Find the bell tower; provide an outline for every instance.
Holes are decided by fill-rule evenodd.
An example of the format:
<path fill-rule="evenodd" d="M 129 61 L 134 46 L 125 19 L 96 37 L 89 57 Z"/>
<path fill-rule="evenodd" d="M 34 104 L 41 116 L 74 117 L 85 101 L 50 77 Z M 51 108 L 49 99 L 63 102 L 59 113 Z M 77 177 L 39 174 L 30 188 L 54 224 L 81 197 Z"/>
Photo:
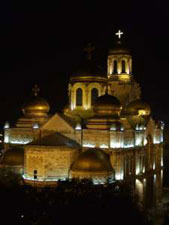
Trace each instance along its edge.
<path fill-rule="evenodd" d="M 121 39 L 123 34 L 120 30 L 116 33 L 117 39 L 114 47 L 110 49 L 108 54 L 107 61 L 107 75 L 108 81 L 110 88 L 109 94 L 115 95 L 121 102 L 123 106 L 125 106 L 130 102 L 140 97 L 141 92 L 139 86 L 135 81 L 132 74 L 132 57 L 129 49 L 128 49 L 124 47 Z"/>
<path fill-rule="evenodd" d="M 108 61 L 107 65 L 108 67 L 108 79 L 113 80 L 118 80 L 122 82 L 130 82 L 132 77 L 132 58 L 129 50 L 123 47 L 122 44 L 121 37 L 123 34 L 124 33 L 119 30 L 116 34 L 118 37 L 118 39 L 114 48 L 109 50 Z"/>

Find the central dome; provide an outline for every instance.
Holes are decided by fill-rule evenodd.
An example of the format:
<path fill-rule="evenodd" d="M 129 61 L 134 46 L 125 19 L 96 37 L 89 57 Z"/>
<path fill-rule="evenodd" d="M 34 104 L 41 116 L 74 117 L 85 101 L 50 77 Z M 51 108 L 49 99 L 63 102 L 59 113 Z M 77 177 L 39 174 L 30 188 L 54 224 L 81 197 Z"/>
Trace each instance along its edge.
<path fill-rule="evenodd" d="M 115 115 L 119 115 L 121 111 L 121 105 L 119 100 L 114 96 L 110 95 L 106 93 L 106 94 L 101 96 L 97 98 L 93 106 L 93 110 L 95 115 L 99 115 L 101 116 L 108 115 L 110 116 Z"/>
<path fill-rule="evenodd" d="M 50 109 L 49 105 L 46 100 L 40 97 L 36 96 L 35 97 L 23 106 L 22 110 L 25 116 L 32 117 L 41 117 L 46 116 Z"/>

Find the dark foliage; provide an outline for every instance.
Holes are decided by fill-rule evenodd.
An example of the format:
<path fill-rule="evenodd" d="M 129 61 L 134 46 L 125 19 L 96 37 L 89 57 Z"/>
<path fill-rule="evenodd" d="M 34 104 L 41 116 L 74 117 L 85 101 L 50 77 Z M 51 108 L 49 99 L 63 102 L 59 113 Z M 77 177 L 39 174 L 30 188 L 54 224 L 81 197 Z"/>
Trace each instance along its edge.
<path fill-rule="evenodd" d="M 4 224 L 23 225 L 47 225 L 78 224 L 83 225 L 90 224 L 106 224 L 110 223 L 115 224 L 127 224 L 140 225 L 149 224 L 145 219 L 145 217 L 137 205 L 138 200 L 136 196 L 133 194 L 129 185 L 123 182 L 123 183 L 118 182 L 104 185 L 94 185 L 88 180 L 81 180 L 83 181 L 76 180 L 61 182 L 59 182 L 57 187 L 37 188 L 18 184 L 18 177 L 13 176 L 11 179 L 1 180 L 0 190 L 1 196 L 1 220 L 5 221 Z M 17 183 L 13 181 L 17 179 Z"/>

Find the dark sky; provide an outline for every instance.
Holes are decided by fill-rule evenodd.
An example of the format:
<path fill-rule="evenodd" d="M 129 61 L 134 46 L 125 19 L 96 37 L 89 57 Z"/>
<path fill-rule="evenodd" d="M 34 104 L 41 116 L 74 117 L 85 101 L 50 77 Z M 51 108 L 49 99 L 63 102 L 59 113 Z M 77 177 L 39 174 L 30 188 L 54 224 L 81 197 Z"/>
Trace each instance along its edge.
<path fill-rule="evenodd" d="M 142 86 L 143 97 L 151 106 L 153 110 L 153 114 L 156 119 L 160 119 L 167 121 L 169 117 L 169 87 L 168 83 L 169 71 L 169 0 L 153 1 L 116 1 L 62 1 L 58 0 L 50 1 L 11 1 L 7 0 L 0 4 L 0 74 L 1 78 L 0 93 L 1 108 L 0 113 L 0 127 L 7 120 L 14 121 L 20 114 L 20 107 L 30 95 L 32 86 L 36 83 L 41 87 L 41 96 L 47 99 L 51 106 L 51 113 L 62 109 L 67 100 L 67 86 L 70 74 L 83 59 L 83 48 L 89 41 L 95 46 L 96 50 L 94 55 L 105 67 L 107 50 L 113 45 L 114 39 L 114 33 L 119 29 L 123 30 L 125 38 L 133 54 L 133 74 L 135 78 Z"/>

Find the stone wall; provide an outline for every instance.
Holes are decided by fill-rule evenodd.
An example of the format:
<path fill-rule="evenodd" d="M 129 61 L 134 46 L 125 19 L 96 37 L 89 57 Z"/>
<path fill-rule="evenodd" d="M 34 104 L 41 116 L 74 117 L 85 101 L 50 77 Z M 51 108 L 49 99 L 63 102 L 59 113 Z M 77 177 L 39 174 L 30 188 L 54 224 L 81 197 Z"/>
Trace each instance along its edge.
<path fill-rule="evenodd" d="M 7 144 L 22 144 L 20 145 L 26 144 L 31 142 L 39 137 L 39 133 L 38 130 L 37 130 L 30 128 L 31 129 L 27 128 L 8 128 L 10 129 L 5 129 L 4 139 L 4 143 Z"/>
<path fill-rule="evenodd" d="M 78 150 L 72 148 L 60 146 L 60 147 L 38 146 L 26 146 L 25 149 L 25 158 L 24 171 L 24 175 L 26 179 L 34 179 L 34 172 L 36 169 L 37 173 L 37 179 L 42 180 L 51 180 L 64 179 L 68 178 L 69 174 L 69 171 L 73 161 L 77 158 L 78 154 Z"/>
<path fill-rule="evenodd" d="M 95 147 L 104 148 L 108 148 L 110 144 L 110 133 L 109 131 L 99 130 L 83 130 L 83 147 Z"/>

